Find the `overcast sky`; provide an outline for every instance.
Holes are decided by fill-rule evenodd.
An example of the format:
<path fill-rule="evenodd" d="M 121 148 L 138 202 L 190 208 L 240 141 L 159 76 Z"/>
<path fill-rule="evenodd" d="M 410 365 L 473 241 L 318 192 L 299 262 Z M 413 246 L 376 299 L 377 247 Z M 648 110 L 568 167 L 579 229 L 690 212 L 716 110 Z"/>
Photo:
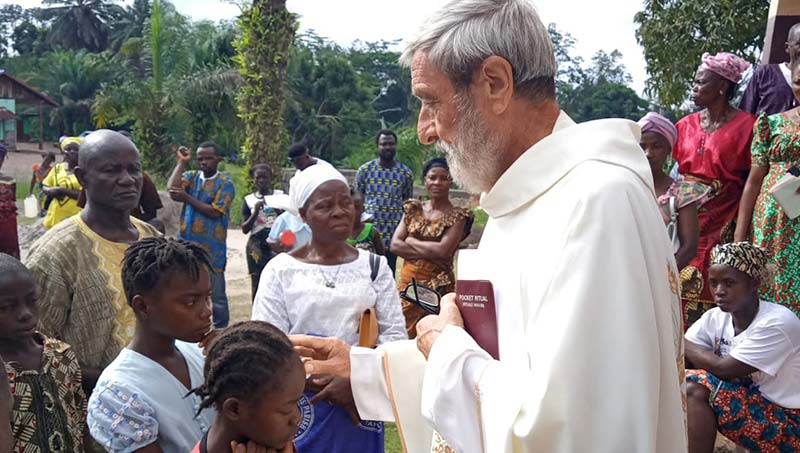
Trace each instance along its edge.
<path fill-rule="evenodd" d="M 446 0 L 288 0 L 287 5 L 290 10 L 300 15 L 300 31 L 314 29 L 318 35 L 327 37 L 344 46 L 357 39 L 368 41 L 402 39 L 408 37 L 425 17 L 444 4 Z M 636 42 L 633 18 L 642 6 L 642 0 L 618 0 L 602 1 L 580 0 L 534 0 L 544 23 L 554 22 L 560 30 L 572 34 L 576 41 L 576 52 L 587 61 L 598 50 L 611 51 L 618 48 L 623 54 L 623 62 L 633 78 L 633 88 L 641 93 L 646 78 L 645 65 L 641 49 Z M 180 12 L 196 19 L 222 20 L 235 17 L 239 11 L 237 6 L 221 0 L 172 0 Z M 27 7 L 40 6 L 40 0 L 19 0 L 3 3 L 15 3 Z M 120 3 L 132 3 L 128 0 Z"/>

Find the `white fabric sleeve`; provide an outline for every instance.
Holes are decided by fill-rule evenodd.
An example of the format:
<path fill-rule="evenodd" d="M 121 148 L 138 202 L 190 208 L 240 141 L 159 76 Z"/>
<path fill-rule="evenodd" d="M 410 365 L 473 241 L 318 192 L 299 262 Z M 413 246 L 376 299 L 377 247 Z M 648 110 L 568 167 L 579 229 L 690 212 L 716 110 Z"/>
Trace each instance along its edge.
<path fill-rule="evenodd" d="M 742 341 L 729 352 L 730 357 L 753 367 L 771 376 L 775 376 L 787 358 L 794 353 L 796 346 L 792 344 L 791 340 L 782 329 L 782 323 L 776 320 L 769 320 L 755 326 Z"/>
<path fill-rule="evenodd" d="M 517 340 L 526 354 L 502 362 L 490 359 L 461 329 L 447 327 L 440 336 L 430 354 L 423 387 L 423 413 L 452 448 L 461 453 L 485 452 L 538 451 L 558 453 L 577 452 L 659 451 L 659 447 L 668 443 L 683 446 L 671 451 L 685 451 L 686 442 L 678 366 L 680 341 L 679 300 L 670 287 L 669 276 L 677 272 L 660 218 L 642 188 L 621 179 L 600 182 L 604 190 L 587 192 L 575 205 L 563 238 L 563 250 L 549 275 L 527 274 L 523 263 L 518 287 L 499 288 L 507 294 L 519 294 L 519 302 L 530 315 L 526 320 L 524 337 Z M 545 293 L 530 292 L 524 282 L 547 278 Z M 518 250 L 516 256 L 531 257 L 525 250 Z M 506 266 L 515 266 L 511 256 Z"/>
<path fill-rule="evenodd" d="M 252 320 L 265 321 L 274 325 L 282 331 L 288 334 L 291 328 L 291 324 L 286 307 L 286 302 L 284 297 L 283 290 L 275 264 L 281 261 L 279 257 L 270 261 L 265 268 L 262 273 L 255 299 L 253 305 Z"/>
<path fill-rule="evenodd" d="M 438 337 L 428 357 L 422 393 L 422 415 L 432 423 L 438 431 L 456 451 L 466 453 L 474 451 L 481 451 L 482 439 L 482 429 L 480 415 L 480 401 L 477 392 L 480 375 L 493 360 L 489 354 L 482 350 L 472 338 L 461 327 L 447 326 Z"/>
<path fill-rule="evenodd" d="M 685 340 L 702 347 L 712 352 L 714 348 L 714 336 L 715 330 L 712 317 L 713 309 L 708 311 L 707 311 L 694 323 L 689 327 L 684 336 Z"/>
<path fill-rule="evenodd" d="M 87 423 L 91 436 L 108 451 L 123 453 L 134 452 L 158 441 L 159 427 L 154 408 L 142 397 L 142 393 L 122 383 L 110 381 L 99 381 L 88 402 Z"/>
<path fill-rule="evenodd" d="M 358 347 L 352 347 L 350 351 L 351 369 L 351 389 L 361 420 L 370 420 L 390 422 L 394 422 L 394 413 L 386 384 L 386 379 L 383 364 L 383 353 L 378 349 L 374 349 Z"/>
<path fill-rule="evenodd" d="M 379 333 L 377 341 L 379 345 L 387 342 L 407 339 L 407 332 L 405 328 L 405 319 L 402 311 L 402 307 L 394 279 L 385 257 L 380 256 L 379 267 L 379 272 L 373 285 L 377 294 L 376 309 L 378 321 Z"/>

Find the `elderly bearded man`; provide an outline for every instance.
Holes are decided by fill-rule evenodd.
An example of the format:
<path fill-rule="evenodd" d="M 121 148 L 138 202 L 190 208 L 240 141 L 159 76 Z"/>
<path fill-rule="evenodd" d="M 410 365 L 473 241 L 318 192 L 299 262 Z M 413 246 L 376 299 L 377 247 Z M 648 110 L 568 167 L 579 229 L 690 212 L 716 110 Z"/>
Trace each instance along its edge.
<path fill-rule="evenodd" d="M 376 350 L 347 347 L 337 340 L 302 336 L 292 339 L 308 360 L 307 372 L 349 377 L 356 405 L 363 419 L 390 420 L 397 417 L 408 452 L 428 450 L 416 433 L 426 427 L 419 422 L 419 410 L 448 445 L 459 452 L 685 452 L 687 448 L 682 392 L 683 364 L 676 266 L 656 204 L 651 173 L 639 144 L 640 128 L 627 120 L 602 120 L 577 125 L 558 107 L 555 97 L 556 64 L 549 34 L 531 4 L 523 0 L 465 0 L 451 2 L 429 19 L 403 53 L 402 61 L 411 66 L 413 92 L 422 102 L 418 126 L 419 139 L 446 152 L 454 178 L 469 189 L 482 193 L 481 206 L 491 216 L 477 253 L 477 277 L 493 282 L 497 313 L 500 360 L 495 360 L 465 331 L 452 295 L 444 297 L 441 314 L 425 318 L 419 323 L 416 357 L 409 352 L 409 343 L 384 345 Z M 435 451 L 451 451 L 435 445 Z"/>

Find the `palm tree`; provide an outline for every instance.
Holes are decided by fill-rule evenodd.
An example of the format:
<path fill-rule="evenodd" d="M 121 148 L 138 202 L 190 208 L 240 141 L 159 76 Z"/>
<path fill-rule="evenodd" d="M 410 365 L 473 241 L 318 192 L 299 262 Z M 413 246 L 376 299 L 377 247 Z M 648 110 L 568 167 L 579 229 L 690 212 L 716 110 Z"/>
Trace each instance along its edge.
<path fill-rule="evenodd" d="M 41 20 L 52 21 L 51 29 L 47 38 L 49 44 L 69 49 L 85 49 L 93 52 L 97 52 L 107 49 L 110 25 L 124 14 L 124 9 L 118 5 L 102 0 L 44 0 L 42 4 L 51 6 L 37 10 L 37 14 Z"/>
<path fill-rule="evenodd" d="M 61 105 L 51 111 L 51 126 L 61 133 L 77 134 L 85 130 L 92 129 L 91 114 L 91 106 L 96 93 L 107 83 L 111 83 L 115 80 L 118 70 L 106 56 L 81 51 L 77 53 L 67 52 L 54 52 L 48 55 L 49 63 L 35 78 L 39 85 L 55 96 Z"/>
<path fill-rule="evenodd" d="M 143 38 L 145 31 L 145 26 L 151 15 L 151 2 L 148 0 L 134 0 L 133 4 L 125 8 L 124 12 L 112 25 L 109 41 L 109 48 L 117 53 L 127 41 L 132 38 Z"/>

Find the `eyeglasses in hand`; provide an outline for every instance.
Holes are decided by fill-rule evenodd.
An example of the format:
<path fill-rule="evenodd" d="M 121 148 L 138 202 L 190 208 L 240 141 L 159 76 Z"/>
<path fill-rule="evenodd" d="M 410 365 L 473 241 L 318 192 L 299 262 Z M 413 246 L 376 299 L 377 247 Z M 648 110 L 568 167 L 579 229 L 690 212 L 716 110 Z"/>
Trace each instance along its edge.
<path fill-rule="evenodd" d="M 441 295 L 433 289 L 424 285 L 418 284 L 415 278 L 412 278 L 412 281 L 400 293 L 400 297 L 405 300 L 418 306 L 430 314 L 439 314 L 440 310 L 440 305 Z"/>

